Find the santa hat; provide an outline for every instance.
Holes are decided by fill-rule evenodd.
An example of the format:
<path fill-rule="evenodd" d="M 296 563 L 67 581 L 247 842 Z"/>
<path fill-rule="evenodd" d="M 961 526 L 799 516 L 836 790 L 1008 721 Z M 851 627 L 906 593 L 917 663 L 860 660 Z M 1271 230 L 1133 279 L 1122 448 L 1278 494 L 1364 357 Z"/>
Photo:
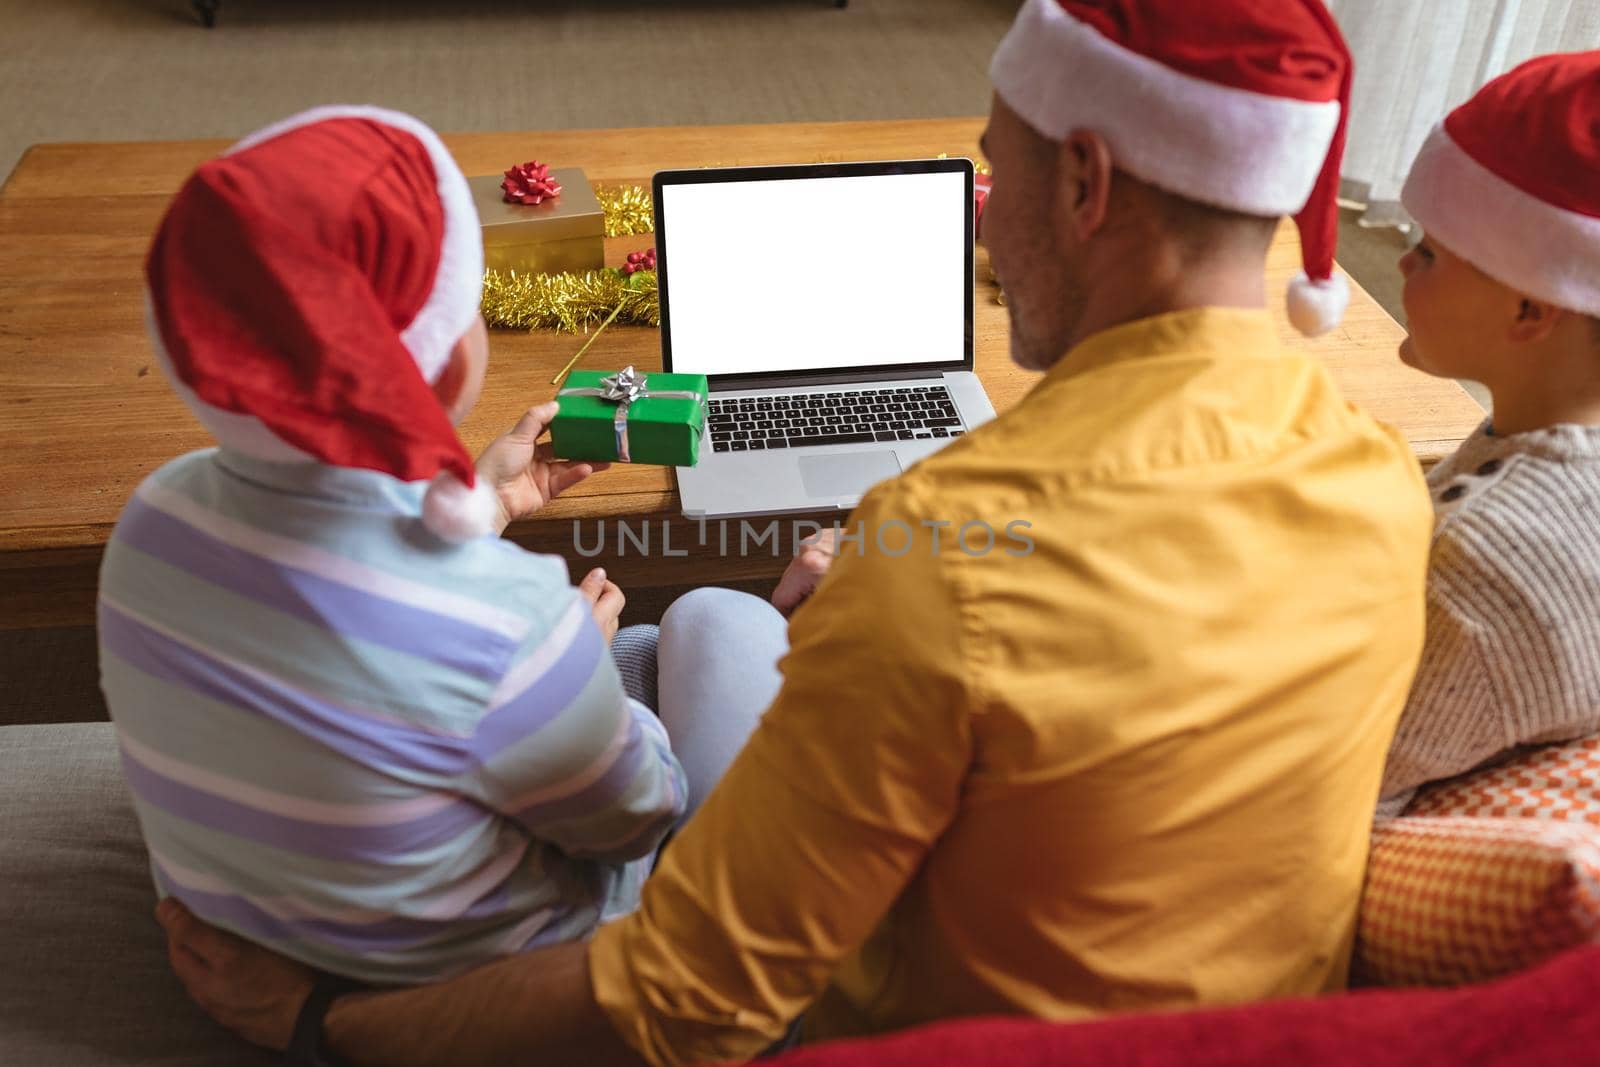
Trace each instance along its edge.
<path fill-rule="evenodd" d="M 316 462 L 376 470 L 406 481 L 432 479 L 424 500 L 423 522 L 440 537 L 460 542 L 492 531 L 497 507 L 491 489 L 477 481 L 473 462 L 431 388 L 478 312 L 483 269 L 479 223 L 466 180 L 435 133 L 411 116 L 372 107 L 326 107 L 304 112 L 254 133 L 196 171 L 178 192 L 161 223 L 147 258 L 147 321 L 159 362 L 183 399 L 221 444 L 259 458 L 282 462 Z"/>
<path fill-rule="evenodd" d="M 1401 194 L 1404 207 L 1432 237 L 1488 275 L 1523 293 L 1567 309 L 1600 316 L 1600 51 L 1538 57 L 1493 80 L 1434 129 L 1422 147 Z"/>
<path fill-rule="evenodd" d="M 1293 215 L 1300 232 L 1304 270 L 1289 287 L 1289 318 L 1301 332 L 1312 336 L 1336 326 L 1348 301 L 1348 283 L 1333 271 L 1338 225 L 1336 200 L 1352 72 L 1350 53 L 1333 18 L 1318 0 L 1028 0 L 993 58 L 990 74 L 997 93 L 1022 119 L 1045 137 L 1059 141 L 1076 129 L 1090 129 L 1105 138 L 1116 166 L 1173 194 L 1222 208 L 1260 216 Z"/>

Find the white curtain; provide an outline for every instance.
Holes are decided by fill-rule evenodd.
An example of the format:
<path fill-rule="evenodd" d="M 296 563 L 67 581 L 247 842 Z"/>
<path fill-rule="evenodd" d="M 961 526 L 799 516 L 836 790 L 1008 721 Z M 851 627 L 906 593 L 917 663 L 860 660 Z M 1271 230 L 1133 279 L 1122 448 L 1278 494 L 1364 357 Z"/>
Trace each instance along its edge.
<path fill-rule="evenodd" d="M 1367 205 L 1364 225 L 1404 225 L 1410 222 L 1398 205 L 1399 193 L 1413 158 L 1434 125 L 1484 83 L 1534 55 L 1600 48 L 1600 0 L 1329 0 L 1329 6 L 1349 42 L 1356 65 L 1342 191 L 1347 198 Z"/>

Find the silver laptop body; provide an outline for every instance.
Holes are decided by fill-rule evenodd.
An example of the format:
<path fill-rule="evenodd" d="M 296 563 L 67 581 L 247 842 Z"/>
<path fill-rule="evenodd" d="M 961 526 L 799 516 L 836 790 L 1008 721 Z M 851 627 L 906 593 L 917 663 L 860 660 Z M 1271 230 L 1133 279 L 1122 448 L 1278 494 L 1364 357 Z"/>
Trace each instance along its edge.
<path fill-rule="evenodd" d="M 676 468 L 684 514 L 712 518 L 852 508 L 872 484 L 895 475 L 995 414 L 973 368 L 973 167 L 966 158 L 661 172 L 653 180 L 664 370 L 708 375 L 711 399 L 697 466 Z"/>

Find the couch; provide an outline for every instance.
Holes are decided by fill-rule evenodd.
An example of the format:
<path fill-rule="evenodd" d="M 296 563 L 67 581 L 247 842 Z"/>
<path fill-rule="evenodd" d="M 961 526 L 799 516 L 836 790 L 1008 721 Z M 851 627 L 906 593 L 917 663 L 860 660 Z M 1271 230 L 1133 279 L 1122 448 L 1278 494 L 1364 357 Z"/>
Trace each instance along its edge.
<path fill-rule="evenodd" d="M 161 1067 L 271 1064 L 277 1060 L 216 1027 L 188 1001 L 166 965 L 163 937 L 151 914 L 154 900 L 136 819 L 122 784 L 111 726 L 103 723 L 0 727 L 0 876 L 4 890 L 0 935 L 0 1063 L 9 1067 Z M 1280 1002 L 1228 1010 L 1117 1018 L 1072 1026 L 1011 1019 L 980 1019 L 941 1024 L 883 1038 L 802 1048 L 774 1061 L 778 1067 L 887 1067 L 933 1064 L 991 1064 L 1003 1067 L 1082 1063 L 1102 1067 L 1202 1067 L 1213 1064 L 1291 1064 L 1295 1067 L 1358 1063 L 1363 1067 L 1600 1063 L 1600 947 L 1589 946 L 1497 983 L 1449 991 L 1376 990 L 1318 1000 Z"/>

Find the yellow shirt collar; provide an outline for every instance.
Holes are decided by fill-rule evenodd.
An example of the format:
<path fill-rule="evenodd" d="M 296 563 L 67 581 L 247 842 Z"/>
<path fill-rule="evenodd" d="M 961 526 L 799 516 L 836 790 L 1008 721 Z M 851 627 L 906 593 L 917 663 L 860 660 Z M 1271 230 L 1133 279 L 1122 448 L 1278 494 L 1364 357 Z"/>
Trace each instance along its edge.
<path fill-rule="evenodd" d="M 1280 346 L 1274 321 L 1264 309 L 1201 307 L 1160 314 L 1106 328 L 1081 341 L 1045 372 L 1045 380 L 1066 380 L 1106 365 L 1122 361 L 1179 354 L 1190 357 L 1221 358 L 1243 354 L 1259 356 Z"/>

